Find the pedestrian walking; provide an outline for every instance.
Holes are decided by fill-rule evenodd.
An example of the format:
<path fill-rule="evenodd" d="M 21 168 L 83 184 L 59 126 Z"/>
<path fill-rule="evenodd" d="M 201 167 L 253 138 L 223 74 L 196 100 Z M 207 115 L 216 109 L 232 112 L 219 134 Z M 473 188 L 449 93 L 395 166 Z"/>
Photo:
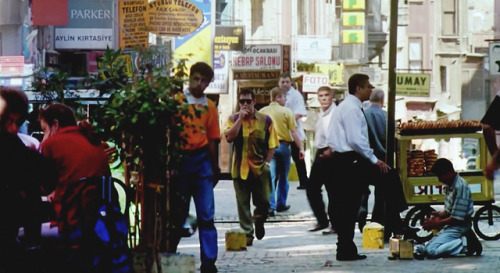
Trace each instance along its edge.
<path fill-rule="evenodd" d="M 334 226 L 332 219 L 332 208 L 333 204 L 330 199 L 331 193 L 331 189 L 329 189 L 335 181 L 331 176 L 332 156 L 333 150 L 328 146 L 327 137 L 331 132 L 329 127 L 331 117 L 337 106 L 333 103 L 334 93 L 332 89 L 327 86 L 323 86 L 318 89 L 318 99 L 321 107 L 320 109 L 319 118 L 316 123 L 315 132 L 315 139 L 314 143 L 316 150 L 316 154 L 310 172 L 309 182 L 306 188 L 307 198 L 317 222 L 309 231 L 313 232 L 327 228 L 330 222 L 333 230 Z M 328 216 L 325 210 L 325 206 L 322 194 L 322 188 L 325 184 L 329 201 L 328 206 Z"/>
<path fill-rule="evenodd" d="M 295 146 L 299 151 L 299 159 L 303 161 L 304 155 L 304 151 L 302 147 L 302 142 L 298 136 L 295 118 L 291 110 L 285 107 L 286 99 L 286 90 L 279 87 L 275 87 L 270 91 L 271 103 L 267 106 L 262 108 L 260 112 L 271 117 L 278 137 L 279 145 L 275 150 L 270 164 L 271 182 L 271 189 L 269 214 L 274 216 L 274 211 L 281 212 L 286 211 L 290 209 L 290 205 L 287 205 L 287 200 L 289 188 L 288 174 L 290 167 L 290 146 Z"/>
<path fill-rule="evenodd" d="M 235 191 L 240 227 L 245 231 L 247 239 L 247 246 L 253 245 L 254 235 L 258 240 L 262 239 L 265 235 L 264 223 L 268 216 L 270 192 L 271 192 L 271 178 L 269 166 L 275 149 L 279 146 L 278 138 L 272 120 L 269 116 L 259 112 L 255 108 L 256 101 L 255 96 L 252 90 L 244 89 L 238 94 L 239 111 L 229 117 L 225 131 L 225 135 L 228 142 L 233 143 L 233 153 L 231 174 Z M 251 199 L 255 208 L 252 216 L 250 209 L 250 201 Z"/>
<path fill-rule="evenodd" d="M 300 92 L 292 86 L 292 80 L 290 75 L 291 74 L 287 72 L 280 75 L 279 86 L 287 91 L 286 98 L 286 102 L 285 106 L 291 110 L 295 116 L 296 121 L 297 125 L 297 130 L 299 137 L 302 142 L 306 139 L 306 135 L 302 126 L 301 118 L 307 116 L 307 112 L 304 100 L 304 98 Z M 308 182 L 308 179 L 305 161 L 300 158 L 300 152 L 297 147 L 292 145 L 291 148 L 291 152 L 292 158 L 295 164 L 299 180 L 299 185 L 296 189 L 304 190 Z M 303 145 L 304 150 L 307 148 Z"/>
<path fill-rule="evenodd" d="M 182 228 L 188 216 L 191 197 L 193 198 L 196 209 L 196 214 L 200 240 L 201 262 L 201 273 L 208 273 L 217 272 L 216 263 L 218 250 L 217 241 L 217 231 L 214 224 L 214 188 L 217 182 L 217 177 L 220 171 L 217 158 L 216 142 L 220 140 L 220 132 L 217 109 L 214 102 L 207 98 L 204 92 L 213 78 L 214 72 L 208 64 L 199 61 L 190 68 L 189 86 L 180 96 L 179 101 L 189 104 L 189 116 L 183 116 L 184 132 L 186 143 L 182 148 L 178 179 L 174 185 L 174 190 L 179 196 L 180 215 L 176 221 L 178 229 L 173 244 L 177 245 L 183 233 Z"/>

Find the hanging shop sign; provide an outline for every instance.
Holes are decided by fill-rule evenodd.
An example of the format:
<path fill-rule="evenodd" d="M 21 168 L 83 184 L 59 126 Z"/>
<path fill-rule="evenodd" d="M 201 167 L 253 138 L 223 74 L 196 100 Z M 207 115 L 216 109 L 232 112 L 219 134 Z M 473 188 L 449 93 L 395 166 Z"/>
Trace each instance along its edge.
<path fill-rule="evenodd" d="M 206 89 L 204 93 L 211 94 L 227 94 L 228 92 L 229 67 L 227 58 L 228 52 L 224 51 L 225 52 L 220 51 L 215 54 L 213 63 L 214 63 L 213 69 L 214 71 L 214 76 L 213 80 Z"/>
<path fill-rule="evenodd" d="M 500 43 L 496 42 L 489 44 L 489 65 L 490 75 L 500 75 Z"/>
<path fill-rule="evenodd" d="M 429 97 L 430 93 L 430 74 L 418 73 L 396 73 L 396 95 L 411 96 Z"/>
<path fill-rule="evenodd" d="M 240 51 L 244 50 L 245 42 L 245 26 L 224 26 L 218 25 L 215 27 L 214 48 L 215 51 L 221 50 L 228 51 Z"/>
<path fill-rule="evenodd" d="M 140 46 L 147 47 L 148 45 L 148 39 L 149 33 L 147 30 L 146 20 L 148 1 L 146 0 L 127 0 L 123 1 L 119 1 L 119 6 L 118 10 L 120 27 L 119 32 L 119 48 Z"/>
<path fill-rule="evenodd" d="M 329 76 L 324 74 L 305 74 L 303 75 L 302 84 L 302 91 L 305 92 L 315 92 L 322 86 L 329 86 Z"/>
<path fill-rule="evenodd" d="M 365 13 L 361 12 L 344 12 L 342 15 L 342 25 L 345 27 L 365 26 Z"/>
<path fill-rule="evenodd" d="M 172 35 L 174 36 L 190 34 L 200 27 L 204 19 L 204 15 L 201 9 L 196 5 L 188 1 L 176 0 L 156 0 L 148 3 L 148 23 L 147 23 L 149 31 L 158 35 Z"/>
<path fill-rule="evenodd" d="M 277 70 L 281 71 L 282 67 L 282 50 L 281 45 L 247 45 L 243 51 L 239 52 L 234 52 L 232 60 L 232 67 L 234 71 L 243 70 L 247 71 L 260 70 Z"/>
<path fill-rule="evenodd" d="M 365 35 L 364 30 L 343 30 L 342 33 L 342 42 L 345 44 L 353 44 L 364 43 L 365 41 Z"/>
<path fill-rule="evenodd" d="M 100 49 L 105 50 L 108 46 L 112 49 L 114 40 L 112 22 L 113 22 L 112 13 L 113 0 L 89 0 L 85 1 L 75 0 L 69 0 L 68 5 L 68 25 L 63 27 L 55 27 L 54 43 L 55 49 Z"/>
<path fill-rule="evenodd" d="M 322 38 L 312 37 L 297 37 L 296 41 L 297 43 L 297 60 L 305 62 L 314 62 L 329 61 L 331 58 L 331 54 L 325 54 L 325 52 L 331 52 L 331 45 L 332 47 L 331 38 L 324 37 Z"/>

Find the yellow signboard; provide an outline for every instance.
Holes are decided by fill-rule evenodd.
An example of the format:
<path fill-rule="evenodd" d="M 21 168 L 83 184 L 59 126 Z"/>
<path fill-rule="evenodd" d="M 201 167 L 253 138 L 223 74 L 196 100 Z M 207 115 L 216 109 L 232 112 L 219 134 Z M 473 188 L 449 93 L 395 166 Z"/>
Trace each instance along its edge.
<path fill-rule="evenodd" d="M 119 22 L 120 26 L 119 39 L 119 48 L 130 47 L 135 47 L 139 46 L 146 47 L 148 46 L 148 33 L 146 25 L 147 4 L 147 0 L 127 0 L 123 1 L 119 1 Z"/>
<path fill-rule="evenodd" d="M 365 13 L 361 12 L 345 12 L 342 14 L 343 18 L 342 23 L 343 21 L 343 26 L 347 27 L 356 26 L 364 26 L 365 24 Z"/>
<path fill-rule="evenodd" d="M 158 0 L 156 0 L 148 3 L 148 29 L 149 31 L 158 35 L 169 35 L 178 36 L 190 34 L 199 28 L 203 21 L 203 12 L 194 4 L 188 1 Z"/>
<path fill-rule="evenodd" d="M 343 30 L 342 33 L 342 42 L 345 44 L 349 44 L 364 43 L 365 41 L 365 34 L 363 30 Z"/>
<path fill-rule="evenodd" d="M 318 63 L 314 65 L 314 72 L 325 74 L 329 76 L 329 84 L 332 85 L 343 83 L 343 78 L 342 76 L 344 68 L 344 64 L 340 63 Z"/>
<path fill-rule="evenodd" d="M 342 8 L 343 6 L 343 10 L 364 10 L 365 8 L 365 0 L 344 0 L 343 3 Z"/>
<path fill-rule="evenodd" d="M 414 96 L 429 97 L 430 93 L 430 87 L 431 75 L 422 73 L 396 73 L 396 94 L 399 95 L 410 96 Z"/>

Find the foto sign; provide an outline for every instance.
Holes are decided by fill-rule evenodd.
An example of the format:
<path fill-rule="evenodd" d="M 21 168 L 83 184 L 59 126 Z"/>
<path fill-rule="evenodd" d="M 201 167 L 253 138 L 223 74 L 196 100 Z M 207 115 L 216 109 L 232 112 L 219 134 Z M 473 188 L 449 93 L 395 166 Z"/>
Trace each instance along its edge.
<path fill-rule="evenodd" d="M 396 94 L 406 96 L 414 96 L 429 97 L 430 93 L 430 80 L 431 75 L 424 73 L 396 73 Z"/>
<path fill-rule="evenodd" d="M 302 86 L 302 90 L 305 92 L 315 92 L 322 86 L 329 86 L 329 77 L 328 75 L 320 74 L 305 74 L 303 75 Z"/>

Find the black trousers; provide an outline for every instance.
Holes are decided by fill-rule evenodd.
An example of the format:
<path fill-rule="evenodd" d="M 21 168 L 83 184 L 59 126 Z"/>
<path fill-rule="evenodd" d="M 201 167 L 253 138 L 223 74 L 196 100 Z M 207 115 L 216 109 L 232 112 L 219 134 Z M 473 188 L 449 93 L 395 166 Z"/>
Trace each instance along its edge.
<path fill-rule="evenodd" d="M 328 206 L 328 214 L 332 220 L 333 204 L 330 200 L 330 193 L 329 188 L 333 182 L 331 178 L 331 172 L 332 158 L 320 158 L 321 151 L 317 151 L 316 155 L 312 165 L 310 174 L 309 181 L 306 187 L 306 192 L 309 203 L 319 225 L 324 225 L 328 224 L 328 219 L 327 214 L 325 211 L 325 205 L 323 200 L 322 189 L 324 184 L 327 191 L 329 203 Z M 332 222 L 332 226 L 334 226 Z"/>
<path fill-rule="evenodd" d="M 400 227 L 401 223 L 399 213 L 408 208 L 404 195 L 399 175 L 396 170 L 392 169 L 386 174 L 380 172 L 378 167 L 357 153 L 353 152 L 341 153 L 335 152 L 332 158 L 332 168 L 333 172 L 337 178 L 335 183 L 332 183 L 332 189 L 333 211 L 333 220 L 336 224 L 335 228 L 338 234 L 337 255 L 353 255 L 357 254 L 357 249 L 353 241 L 354 235 L 354 229 L 361 201 L 361 197 L 365 190 L 368 183 L 374 185 L 384 208 L 384 215 L 374 215 L 375 219 L 383 217 L 384 221 L 382 223 L 387 230 L 391 231 Z"/>
<path fill-rule="evenodd" d="M 331 167 L 332 173 L 336 178 L 336 182 L 331 184 L 331 197 L 330 202 L 333 202 L 332 220 L 335 224 L 335 229 L 337 232 L 337 256 L 352 256 L 358 253 L 357 248 L 353 240 L 355 232 L 355 224 L 364 187 L 360 170 L 357 160 L 360 156 L 354 152 L 341 153 L 335 152 L 332 157 L 332 163 Z"/>
<path fill-rule="evenodd" d="M 307 172 L 305 162 L 302 158 L 302 160 L 299 159 L 299 151 L 298 147 L 294 144 L 292 142 L 291 149 L 291 155 L 296 167 L 297 172 L 299 180 L 299 186 L 306 187 L 308 182 Z"/>

